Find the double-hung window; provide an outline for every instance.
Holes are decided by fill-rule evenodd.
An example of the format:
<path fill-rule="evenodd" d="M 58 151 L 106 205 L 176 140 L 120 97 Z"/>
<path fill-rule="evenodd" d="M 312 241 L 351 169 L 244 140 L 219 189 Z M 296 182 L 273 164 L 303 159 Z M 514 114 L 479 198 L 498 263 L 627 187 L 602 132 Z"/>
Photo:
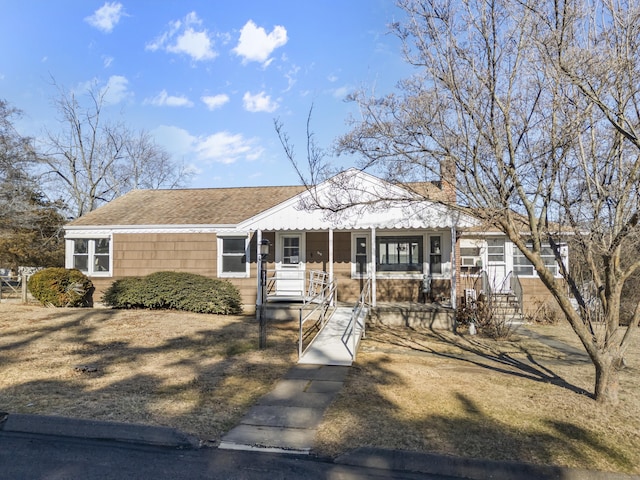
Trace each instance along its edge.
<path fill-rule="evenodd" d="M 81 238 L 71 240 L 72 244 L 72 263 L 71 267 L 77 269 L 90 276 L 106 276 L 110 274 L 111 259 L 110 238 Z"/>
<path fill-rule="evenodd" d="M 224 277 L 244 277 L 248 276 L 247 247 L 247 237 L 242 236 L 240 237 L 223 237 L 219 238 L 219 276 Z"/>
<path fill-rule="evenodd" d="M 366 277 L 369 272 L 369 237 L 364 235 L 354 235 L 352 238 L 352 276 L 359 278 Z"/>
<path fill-rule="evenodd" d="M 517 275 L 524 276 L 535 276 L 536 273 L 532 264 L 519 249 L 514 246 L 513 259 L 514 267 L 514 271 Z M 554 277 L 559 275 L 559 270 L 556 257 L 552 247 L 548 244 L 543 244 L 541 250 L 541 256 L 545 266 L 553 273 Z M 565 247 L 561 246 L 561 253 Z"/>
<path fill-rule="evenodd" d="M 377 257 L 377 270 L 382 272 L 386 271 L 393 272 L 423 272 L 423 236 L 400 236 L 386 237 L 376 237 Z"/>
<path fill-rule="evenodd" d="M 430 248 L 429 255 L 429 273 L 432 275 L 436 274 L 437 275 L 442 274 L 442 253 L 441 248 L 442 248 L 440 236 L 429 236 L 429 244 Z"/>

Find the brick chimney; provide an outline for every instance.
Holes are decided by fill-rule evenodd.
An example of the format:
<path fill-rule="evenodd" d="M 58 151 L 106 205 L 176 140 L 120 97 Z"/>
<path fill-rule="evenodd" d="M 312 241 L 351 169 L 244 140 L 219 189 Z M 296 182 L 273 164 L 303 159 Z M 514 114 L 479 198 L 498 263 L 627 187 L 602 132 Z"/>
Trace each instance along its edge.
<path fill-rule="evenodd" d="M 453 159 L 446 157 L 440 163 L 440 187 L 445 201 L 452 203 L 457 203 L 456 167 L 455 162 Z"/>

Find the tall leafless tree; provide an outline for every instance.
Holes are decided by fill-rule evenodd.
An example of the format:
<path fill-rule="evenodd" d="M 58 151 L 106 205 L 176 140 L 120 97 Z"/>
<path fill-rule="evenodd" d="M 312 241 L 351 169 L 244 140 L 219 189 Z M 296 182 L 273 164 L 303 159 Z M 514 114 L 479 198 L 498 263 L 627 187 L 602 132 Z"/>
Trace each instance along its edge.
<path fill-rule="evenodd" d="M 5 225 L 17 226 L 22 225 L 29 225 L 33 219 L 33 212 L 29 205 L 28 199 L 35 186 L 35 182 L 31 174 L 37 162 L 37 157 L 34 150 L 32 140 L 19 134 L 14 124 L 21 114 L 19 110 L 11 106 L 5 100 L 0 100 L 0 226 Z"/>
<path fill-rule="evenodd" d="M 33 140 L 20 134 L 15 127 L 15 122 L 20 118 L 21 112 L 0 99 L 0 266 L 16 269 L 20 266 L 56 266 L 62 263 L 64 255 L 62 233 L 63 220 L 58 211 L 58 205 L 47 200 L 39 188 L 35 175 L 38 164 L 38 157 L 33 145 Z"/>
<path fill-rule="evenodd" d="M 618 403 L 619 370 L 624 364 L 624 355 L 638 329 L 640 306 L 636 304 L 630 328 L 619 327 L 621 295 L 625 282 L 639 270 L 640 258 L 622 253 L 637 250 L 640 243 L 640 9 L 636 1 L 585 0 L 399 0 L 405 19 L 391 26 L 403 43 L 406 61 L 417 68 L 414 76 L 401 82 L 397 92 L 380 97 L 357 92 L 351 98 L 359 106 L 361 117 L 352 119 L 352 130 L 338 140 L 338 152 L 358 153 L 364 167 L 398 183 L 419 180 L 438 172 L 444 162 L 456 180 L 459 208 L 468 209 L 504 233 L 528 259 L 568 320 L 595 366 L 595 399 L 602 404 Z M 551 243 L 560 261 L 559 236 L 568 234 L 587 265 L 578 276 L 563 269 L 564 282 L 558 282 L 543 260 L 543 245 Z"/>
<path fill-rule="evenodd" d="M 60 130 L 47 132 L 46 148 L 43 155 L 47 168 L 45 175 L 53 184 L 66 203 L 71 216 L 78 217 L 93 210 L 102 204 L 135 188 L 173 188 L 184 185 L 189 176 L 185 168 L 173 160 L 165 150 L 155 143 L 151 135 L 145 131 L 136 132 L 123 123 L 106 117 L 107 90 L 94 83 L 86 92 L 76 93 L 57 85 L 58 93 L 53 102 L 59 116 Z"/>

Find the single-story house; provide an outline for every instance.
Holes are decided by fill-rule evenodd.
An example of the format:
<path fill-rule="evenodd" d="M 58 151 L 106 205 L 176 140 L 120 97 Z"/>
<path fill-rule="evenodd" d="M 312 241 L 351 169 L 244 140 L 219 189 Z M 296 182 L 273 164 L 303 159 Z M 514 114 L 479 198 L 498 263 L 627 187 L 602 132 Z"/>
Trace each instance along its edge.
<path fill-rule="evenodd" d="M 300 301 L 307 295 L 311 272 L 323 272 L 327 278 L 336 282 L 338 302 L 355 302 L 366 279 L 371 279 L 371 301 L 373 305 L 396 303 L 412 304 L 437 303 L 453 311 L 459 299 L 477 286 L 482 273 L 493 282 L 494 290 L 509 289 L 504 280 L 516 271 L 526 291 L 523 298 L 544 295 L 544 290 L 531 267 L 506 238 L 494 232 L 479 232 L 476 218 L 449 207 L 455 202 L 455 186 L 443 181 L 403 186 L 393 184 L 352 168 L 316 186 L 257 187 L 162 190 L 134 190 L 66 225 L 66 268 L 78 268 L 91 278 L 96 288 L 94 299 L 99 301 L 101 294 L 115 279 L 145 275 L 158 271 L 185 271 L 228 280 L 238 287 L 247 312 L 256 307 L 259 291 L 258 259 L 260 244 L 266 239 L 270 245 L 267 267 L 269 282 L 268 300 Z"/>

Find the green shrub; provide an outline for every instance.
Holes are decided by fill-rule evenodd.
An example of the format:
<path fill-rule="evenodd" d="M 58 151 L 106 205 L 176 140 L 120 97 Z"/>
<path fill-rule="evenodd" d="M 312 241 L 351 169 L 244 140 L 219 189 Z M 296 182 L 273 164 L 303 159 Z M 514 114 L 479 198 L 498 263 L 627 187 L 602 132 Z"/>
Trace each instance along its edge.
<path fill-rule="evenodd" d="M 136 308 L 143 308 L 143 301 L 141 293 L 142 291 L 141 287 L 145 279 L 138 277 L 128 277 L 116 281 L 106 290 L 101 301 L 107 305 L 113 306 L 117 308 L 129 309 Z"/>
<path fill-rule="evenodd" d="M 56 268 L 48 268 L 37 272 L 31 276 L 28 282 L 28 286 L 29 290 L 33 296 L 44 305 L 59 307 L 68 307 L 91 306 L 92 302 L 91 296 L 94 290 L 91 280 L 78 270 L 74 269 Z"/>
<path fill-rule="evenodd" d="M 206 277 L 196 274 L 180 272 L 157 272 L 144 277 L 131 277 L 115 281 L 104 293 L 103 302 L 107 305 L 117 308 L 124 308 L 173 309 L 201 313 L 226 314 L 237 314 L 242 312 L 240 295 L 238 289 L 230 282 Z"/>

